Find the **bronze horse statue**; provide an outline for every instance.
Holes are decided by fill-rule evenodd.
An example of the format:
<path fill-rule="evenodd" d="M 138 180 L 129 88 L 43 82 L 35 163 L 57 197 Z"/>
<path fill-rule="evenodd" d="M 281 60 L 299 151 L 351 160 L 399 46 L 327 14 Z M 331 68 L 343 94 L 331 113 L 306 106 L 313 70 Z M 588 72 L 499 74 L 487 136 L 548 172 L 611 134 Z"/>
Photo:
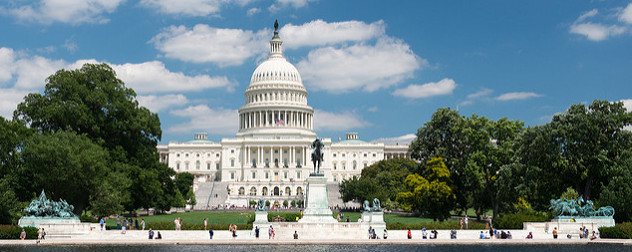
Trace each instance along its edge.
<path fill-rule="evenodd" d="M 320 168 L 323 161 L 323 151 L 324 145 L 321 140 L 317 138 L 312 144 L 311 146 L 313 149 L 312 154 L 311 152 L 312 161 L 314 165 L 314 173 L 319 174 L 320 172 Z"/>

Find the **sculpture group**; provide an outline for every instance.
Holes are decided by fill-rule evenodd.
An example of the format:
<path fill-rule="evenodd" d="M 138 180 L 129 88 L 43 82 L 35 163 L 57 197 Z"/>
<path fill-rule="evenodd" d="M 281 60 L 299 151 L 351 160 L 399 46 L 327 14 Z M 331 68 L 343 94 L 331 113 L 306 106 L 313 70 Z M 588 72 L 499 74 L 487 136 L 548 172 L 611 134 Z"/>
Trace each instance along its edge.
<path fill-rule="evenodd" d="M 581 195 L 577 200 L 559 199 L 553 199 L 549 201 L 551 205 L 549 209 L 554 211 L 554 215 L 558 217 L 562 216 L 579 217 L 613 217 L 615 212 L 613 207 L 609 206 L 601 207 L 598 209 L 594 209 L 594 203 L 590 200 L 585 201 Z"/>
<path fill-rule="evenodd" d="M 375 198 L 373 200 L 373 207 L 370 207 L 369 202 L 368 200 L 365 200 L 363 206 L 365 212 L 379 212 L 383 209 L 381 209 L 381 205 L 379 199 Z"/>
<path fill-rule="evenodd" d="M 26 216 L 33 217 L 53 217 L 68 218 L 75 217 L 74 211 L 74 207 L 61 198 L 60 201 L 55 201 L 47 199 L 43 189 L 39 197 L 31 202 L 28 207 L 24 209 Z"/>

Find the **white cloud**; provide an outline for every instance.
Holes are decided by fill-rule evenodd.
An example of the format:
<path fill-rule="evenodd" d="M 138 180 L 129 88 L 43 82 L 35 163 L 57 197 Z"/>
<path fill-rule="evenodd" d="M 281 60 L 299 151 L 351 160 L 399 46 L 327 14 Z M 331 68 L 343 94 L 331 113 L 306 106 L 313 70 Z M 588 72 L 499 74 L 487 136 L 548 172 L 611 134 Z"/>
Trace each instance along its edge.
<path fill-rule="evenodd" d="M 452 94 L 457 85 L 453 80 L 448 78 L 444 78 L 438 82 L 432 82 L 421 85 L 417 85 L 413 84 L 401 89 L 396 89 L 393 93 L 393 95 L 398 96 L 409 98 L 425 98 L 435 96 Z"/>
<path fill-rule="evenodd" d="M 404 145 L 405 144 L 410 144 L 415 138 L 416 140 L 416 135 L 414 134 L 407 134 L 405 135 L 396 137 L 388 138 L 380 138 L 372 141 L 370 142 L 378 143 L 382 143 L 391 145 L 400 144 Z"/>
<path fill-rule="evenodd" d="M 632 24 L 632 3 L 631 3 L 627 5 L 627 6 L 620 14 L 618 18 L 619 20 L 628 24 Z"/>
<path fill-rule="evenodd" d="M 23 58 L 16 61 L 15 73 L 17 76 L 17 80 L 15 84 L 15 87 L 23 89 L 37 89 L 44 86 L 46 78 L 53 74 L 58 70 L 65 67 L 65 62 L 62 60 L 53 60 L 39 56 L 34 56 L 29 58 Z"/>
<path fill-rule="evenodd" d="M 593 17 L 598 14 L 598 10 L 597 9 L 593 9 L 591 10 L 586 12 L 581 15 L 576 19 L 575 23 L 581 22 L 586 19 L 589 18 Z"/>
<path fill-rule="evenodd" d="M 322 130 L 341 131 L 360 128 L 365 127 L 371 125 L 370 123 L 361 118 L 358 112 L 346 111 L 338 113 L 329 112 L 321 110 L 316 109 L 314 112 L 314 126 L 315 130 Z"/>
<path fill-rule="evenodd" d="M 543 95 L 532 92 L 508 92 L 510 93 L 506 93 L 502 94 L 495 98 L 495 99 L 500 101 L 517 100 L 523 100 L 531 98 L 541 97 Z"/>
<path fill-rule="evenodd" d="M 615 25 L 607 26 L 600 24 L 587 22 L 589 23 L 573 24 L 570 29 L 570 32 L 573 33 L 586 36 L 587 39 L 594 41 L 602 41 L 607 39 L 610 37 L 619 35 L 623 34 L 627 28 Z"/>
<path fill-rule="evenodd" d="M 111 13 L 125 0 L 41 0 L 33 3 L 22 5 L 18 5 L 14 7 L 0 10 L 0 13 L 5 13 L 24 21 L 46 24 L 57 22 L 73 24 L 88 23 L 106 23 L 110 20 L 102 14 Z"/>
<path fill-rule="evenodd" d="M 488 88 L 485 88 L 481 90 L 471 94 L 467 95 L 467 98 L 470 99 L 475 99 L 485 97 L 489 95 L 493 92 L 493 90 Z"/>
<path fill-rule="evenodd" d="M 238 111 L 236 110 L 220 108 L 212 109 L 205 105 L 198 105 L 194 106 L 190 106 L 184 109 L 170 111 L 170 114 L 185 118 L 189 118 L 189 121 L 169 127 L 166 131 L 173 133 L 189 133 L 195 131 L 206 131 L 212 134 L 234 134 L 238 128 Z"/>
<path fill-rule="evenodd" d="M 367 91 L 372 91 L 394 85 L 412 76 L 414 71 L 428 64 L 426 60 L 415 55 L 408 45 L 400 40 L 389 38 L 379 38 L 375 45 L 357 44 L 340 48 L 328 47 L 320 48 L 310 51 L 306 59 L 300 61 L 297 65 L 303 79 L 312 91 L 325 90 L 331 92 L 345 92 L 360 89 Z"/>
<path fill-rule="evenodd" d="M 184 26 L 170 26 L 154 37 L 149 41 L 168 58 L 178 59 L 183 61 L 200 63 L 205 62 L 212 62 L 221 66 L 241 65 L 247 59 L 259 53 L 263 53 L 267 48 L 266 41 L 270 39 L 271 32 L 267 29 L 256 32 L 238 29 L 224 29 L 216 28 L 203 24 L 199 24 L 190 29 Z"/>
<path fill-rule="evenodd" d="M 13 112 L 17 107 L 18 104 L 23 101 L 23 99 L 29 92 L 29 91 L 11 88 L 9 89 L 0 89 L 0 116 L 11 119 L 13 116 Z"/>
<path fill-rule="evenodd" d="M 307 6 L 308 2 L 313 2 L 317 0 L 276 0 L 273 4 L 268 7 L 269 12 L 275 12 L 288 7 L 292 7 L 297 9 L 300 8 Z"/>
<path fill-rule="evenodd" d="M 260 12 L 262 10 L 259 8 L 251 8 L 247 10 L 247 16 L 252 16 Z"/>
<path fill-rule="evenodd" d="M 623 102 L 625 109 L 626 107 L 627 112 L 632 112 L 632 99 L 624 99 L 620 101 Z M 628 125 L 624 127 L 625 130 L 632 131 L 632 125 Z M 630 8 L 629 5 L 628 8 Z"/>
<path fill-rule="evenodd" d="M 1 47 L 0 50 L 0 84 L 1 84 L 11 79 L 14 66 L 15 54 L 13 50 L 9 48 Z"/>
<path fill-rule="evenodd" d="M 188 76 L 181 72 L 170 72 L 161 61 L 151 61 L 137 64 L 128 63 L 120 65 L 111 65 L 117 74 L 117 76 L 138 93 L 155 93 L 179 91 L 183 92 L 201 90 L 211 88 L 227 87 L 230 91 L 236 84 L 230 81 L 225 77 L 212 77 L 208 75 L 204 75 Z"/>
<path fill-rule="evenodd" d="M 367 111 L 372 112 L 376 112 L 378 111 L 378 107 L 376 106 L 372 106 L 374 107 L 369 107 L 367 110 Z"/>
<path fill-rule="evenodd" d="M 140 106 L 143 106 L 149 109 L 153 112 L 158 112 L 171 107 L 180 107 L 186 105 L 189 101 L 184 95 L 180 94 L 169 94 L 160 96 L 153 95 L 141 96 L 136 96 Z"/>
<path fill-rule="evenodd" d="M 329 45 L 342 42 L 351 41 L 364 41 L 385 35 L 385 23 L 381 20 L 369 24 L 359 21 L 349 21 L 328 23 L 322 20 L 314 20 L 310 22 L 300 25 L 296 25 L 288 24 L 282 27 L 280 34 L 284 42 L 284 47 L 289 48 L 294 48 L 306 46 L 316 46 Z"/>

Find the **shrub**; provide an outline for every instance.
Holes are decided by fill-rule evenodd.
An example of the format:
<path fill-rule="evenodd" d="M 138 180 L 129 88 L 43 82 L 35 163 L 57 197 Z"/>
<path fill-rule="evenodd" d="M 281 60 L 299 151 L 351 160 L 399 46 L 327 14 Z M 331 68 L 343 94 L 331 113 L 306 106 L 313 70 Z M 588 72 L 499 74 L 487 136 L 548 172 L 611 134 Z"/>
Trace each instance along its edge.
<path fill-rule="evenodd" d="M 547 213 L 529 212 L 520 212 L 518 213 L 510 214 L 506 214 L 499 217 L 495 218 L 493 222 L 494 228 L 501 229 L 523 229 L 523 222 L 541 222 L 550 221 L 550 217 Z"/>
<path fill-rule="evenodd" d="M 154 230 L 175 230 L 174 222 L 151 222 L 146 224 L 146 230 L 150 228 Z M 182 230 L 204 230 L 204 225 L 201 223 L 182 223 Z M 214 224 L 209 223 L 208 226 L 215 230 L 228 230 L 229 224 L 212 223 Z M 245 230 L 252 229 L 252 223 L 248 224 L 236 224 L 239 231 L 240 230 Z"/>
<path fill-rule="evenodd" d="M 22 230 L 22 227 L 15 225 L 0 225 L 0 239 L 19 239 L 20 234 Z M 26 239 L 36 239 L 38 235 L 38 229 L 34 227 L 24 227 L 24 229 L 27 235 L 26 234 Z"/>
<path fill-rule="evenodd" d="M 298 212 L 276 212 L 274 213 L 268 213 L 268 221 L 272 221 L 273 219 L 274 218 L 278 216 L 284 218 L 285 220 L 285 222 L 296 222 L 296 217 L 300 218 L 300 213 Z"/>
<path fill-rule="evenodd" d="M 85 215 L 81 215 L 79 218 L 81 222 L 87 222 L 94 223 L 98 223 L 98 220 L 95 218 L 91 216 Z"/>
<path fill-rule="evenodd" d="M 601 227 L 599 228 L 600 236 L 601 238 L 622 239 L 632 239 L 632 223 L 628 222 L 624 223 L 616 224 L 616 226 L 612 227 Z"/>
<path fill-rule="evenodd" d="M 387 229 L 394 230 L 405 230 L 409 229 L 414 230 L 420 230 L 425 227 L 428 230 L 436 229 L 441 230 L 460 229 L 460 223 L 455 221 L 445 221 L 443 222 L 430 222 L 409 224 L 397 222 L 395 223 L 386 223 Z M 469 221 L 469 229 L 484 229 L 486 224 L 479 222 Z"/>

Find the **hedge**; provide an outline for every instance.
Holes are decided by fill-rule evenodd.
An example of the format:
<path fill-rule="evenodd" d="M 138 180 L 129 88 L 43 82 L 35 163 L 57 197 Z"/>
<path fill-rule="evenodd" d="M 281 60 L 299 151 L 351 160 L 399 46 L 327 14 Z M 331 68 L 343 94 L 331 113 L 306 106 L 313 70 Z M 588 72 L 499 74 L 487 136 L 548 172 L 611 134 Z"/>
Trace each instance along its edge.
<path fill-rule="evenodd" d="M 436 222 L 414 223 L 412 224 L 396 222 L 397 223 L 386 223 L 387 229 L 392 230 L 409 230 L 407 229 L 416 230 L 420 230 L 425 227 L 428 230 L 436 229 L 439 230 L 443 230 L 460 229 L 460 223 L 452 221 L 445 221 L 443 222 Z M 476 230 L 485 228 L 485 224 L 480 222 L 474 222 L 470 221 L 468 224 L 469 228 L 467 229 L 476 229 Z"/>
<path fill-rule="evenodd" d="M 273 221 L 273 218 L 278 217 L 276 216 L 284 218 L 285 222 L 296 222 L 297 220 L 297 216 L 300 220 L 300 216 L 301 217 L 299 212 L 276 212 L 272 213 L 268 213 L 268 221 L 271 222 Z"/>
<path fill-rule="evenodd" d="M 145 230 L 148 230 L 150 228 L 154 230 L 175 230 L 174 222 L 151 222 L 146 224 Z M 204 225 L 201 223 L 182 223 L 182 230 L 204 230 Z M 215 230 L 228 230 L 229 224 L 212 223 L 214 224 L 208 224 L 208 227 L 212 228 Z M 252 229 L 252 224 L 236 224 L 238 229 L 239 230 L 243 230 Z M 114 228 L 116 227 L 111 227 Z"/>
<path fill-rule="evenodd" d="M 600 238 L 622 239 L 632 239 L 632 223 L 628 222 L 624 223 L 616 224 L 616 226 L 612 227 L 600 227 L 599 230 L 600 234 Z"/>
<path fill-rule="evenodd" d="M 18 239 L 20 238 L 20 234 L 22 230 L 22 227 L 14 225 L 0 225 L 0 239 Z M 27 235 L 26 234 L 26 239 L 36 239 L 38 236 L 38 229 L 34 227 L 24 227 L 24 229 Z"/>
<path fill-rule="evenodd" d="M 506 214 L 502 216 L 498 217 L 494 219 L 493 224 L 494 228 L 499 229 L 523 229 L 523 222 L 544 222 L 552 220 L 549 215 L 545 213 L 527 212 L 522 212 L 520 213 Z"/>

